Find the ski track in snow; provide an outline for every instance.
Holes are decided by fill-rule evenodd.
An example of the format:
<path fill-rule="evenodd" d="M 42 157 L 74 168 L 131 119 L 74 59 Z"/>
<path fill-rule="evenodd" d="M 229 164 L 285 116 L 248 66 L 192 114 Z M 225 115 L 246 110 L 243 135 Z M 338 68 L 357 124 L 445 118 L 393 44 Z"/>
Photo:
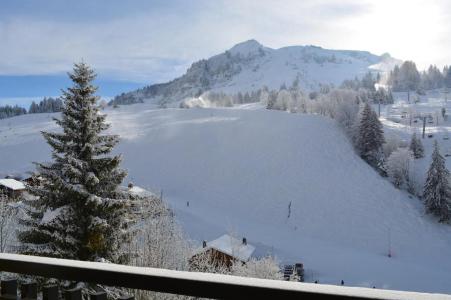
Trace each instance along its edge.
<path fill-rule="evenodd" d="M 251 244 L 256 245 L 258 254 L 274 253 L 282 262 L 301 262 L 305 263 L 307 280 L 338 284 L 343 279 L 347 285 L 451 293 L 451 261 L 449 254 L 451 247 L 451 230 L 449 226 L 441 225 L 429 216 L 425 216 L 421 202 L 396 189 L 361 160 L 333 121 L 322 117 L 265 110 L 256 105 L 247 105 L 239 108 L 195 109 L 152 109 L 146 103 L 106 110 L 113 133 L 121 135 L 121 142 L 115 150 L 123 155 L 123 167 L 129 171 L 128 180 L 139 186 L 155 190 L 163 189 L 165 199 L 173 208 L 187 234 L 198 241 L 214 239 L 227 232 L 246 237 Z M 0 120 L 0 173 L 23 172 L 33 169 L 31 162 L 48 160 L 50 156 L 49 148 L 39 134 L 40 130 L 57 130 L 51 118 L 59 115 L 39 114 Z M 391 237 L 392 258 L 387 258 L 389 233 Z M 291 217 L 287 219 L 289 202 L 291 201 Z"/>

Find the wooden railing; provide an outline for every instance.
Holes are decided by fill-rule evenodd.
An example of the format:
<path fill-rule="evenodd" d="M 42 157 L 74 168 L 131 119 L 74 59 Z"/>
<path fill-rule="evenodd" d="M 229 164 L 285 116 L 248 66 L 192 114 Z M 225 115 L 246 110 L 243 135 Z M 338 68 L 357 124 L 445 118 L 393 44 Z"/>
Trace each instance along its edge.
<path fill-rule="evenodd" d="M 201 297 L 221 299 L 376 299 L 408 299 L 420 300 L 451 299 L 451 295 L 419 293 L 326 285 L 247 278 L 226 275 L 190 272 L 128 266 L 104 263 L 79 261 L 10 254 L 0 254 L 0 271 L 24 274 L 82 282 L 94 283 L 111 286 Z M 2 281 L 0 294 L 2 299 L 17 299 L 17 281 Z M 36 299 L 36 284 L 24 284 L 19 287 L 23 299 Z M 54 287 L 48 287 L 43 290 L 43 299 L 56 299 L 58 292 Z M 63 294 L 66 299 L 81 299 L 81 290 L 65 290 Z M 91 299 L 106 299 L 105 293 L 90 295 Z"/>

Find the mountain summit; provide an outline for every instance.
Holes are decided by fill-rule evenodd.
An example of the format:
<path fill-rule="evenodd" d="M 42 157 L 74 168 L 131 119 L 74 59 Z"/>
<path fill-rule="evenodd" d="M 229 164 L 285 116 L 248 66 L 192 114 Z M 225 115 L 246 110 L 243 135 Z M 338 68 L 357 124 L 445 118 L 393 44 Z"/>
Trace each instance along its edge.
<path fill-rule="evenodd" d="M 299 83 L 300 87 L 306 90 L 316 90 L 325 85 L 340 85 L 344 80 L 363 76 L 367 71 L 380 72 L 386 72 L 400 62 L 387 54 L 379 56 L 366 51 L 324 49 L 317 46 L 292 46 L 275 49 L 264 46 L 257 41 L 252 39 L 238 44 L 223 53 L 199 61 L 192 64 L 185 74 L 167 83 L 151 85 L 138 90 L 115 97 L 114 102 L 120 104 L 142 102 L 149 100 L 163 104 L 180 100 L 187 97 L 196 97 L 209 90 L 236 93 L 256 90 L 265 86 L 271 89 L 277 89 L 282 85 L 290 86 L 295 80 Z"/>
<path fill-rule="evenodd" d="M 235 55 L 239 54 L 244 55 L 248 55 L 253 53 L 257 53 L 260 49 L 264 48 L 264 46 L 254 39 L 252 39 L 240 43 L 235 45 L 229 50 L 230 52 L 231 53 Z"/>

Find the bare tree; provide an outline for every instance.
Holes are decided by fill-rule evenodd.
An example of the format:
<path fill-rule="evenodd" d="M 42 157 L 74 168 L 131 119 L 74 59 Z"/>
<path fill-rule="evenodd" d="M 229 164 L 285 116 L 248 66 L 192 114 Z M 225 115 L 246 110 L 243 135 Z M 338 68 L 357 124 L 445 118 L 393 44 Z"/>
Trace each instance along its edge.
<path fill-rule="evenodd" d="M 275 258 L 271 256 L 267 256 L 259 259 L 255 258 L 251 258 L 246 264 L 240 262 L 236 262 L 232 265 L 231 272 L 232 275 L 257 278 L 278 280 L 282 280 L 283 276 L 280 270 L 279 264 Z"/>
<path fill-rule="evenodd" d="M 159 198 L 149 193 L 144 195 L 133 196 L 130 218 L 134 218 L 134 224 L 130 229 L 133 238 L 125 245 L 123 251 L 128 252 L 129 264 L 134 266 L 160 268 L 176 270 L 188 270 L 188 260 L 191 253 L 189 244 L 180 227 L 175 220 L 174 215 L 170 209 Z M 145 291 L 135 291 L 135 295 L 136 299 L 186 299 L 186 297 Z"/>
<path fill-rule="evenodd" d="M 16 218 L 17 214 L 17 209 L 10 204 L 9 205 L 9 200 L 7 196 L 0 193 L 0 250 L 2 253 L 10 251 L 11 247 L 15 240 L 15 230 L 17 226 L 17 222 Z"/>

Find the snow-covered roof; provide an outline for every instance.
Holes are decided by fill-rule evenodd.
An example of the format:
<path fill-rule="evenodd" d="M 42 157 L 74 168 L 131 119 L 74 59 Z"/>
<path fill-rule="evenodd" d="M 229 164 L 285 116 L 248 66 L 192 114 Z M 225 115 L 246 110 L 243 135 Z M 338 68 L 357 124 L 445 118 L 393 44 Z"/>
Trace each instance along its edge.
<path fill-rule="evenodd" d="M 128 189 L 130 193 L 131 194 L 136 196 L 140 196 L 144 197 L 147 196 L 151 196 L 154 194 L 149 191 L 145 189 L 138 186 L 134 186 Z"/>
<path fill-rule="evenodd" d="M 23 190 L 25 189 L 25 185 L 20 181 L 13 179 L 0 179 L 0 186 L 3 186 L 9 188 L 7 189 L 16 190 Z"/>
<path fill-rule="evenodd" d="M 247 243 L 244 245 L 242 241 L 227 234 L 224 235 L 214 240 L 207 243 L 207 247 L 201 249 L 204 251 L 208 249 L 214 249 L 221 252 L 231 256 L 242 261 L 248 261 L 255 250 L 255 247 Z"/>

